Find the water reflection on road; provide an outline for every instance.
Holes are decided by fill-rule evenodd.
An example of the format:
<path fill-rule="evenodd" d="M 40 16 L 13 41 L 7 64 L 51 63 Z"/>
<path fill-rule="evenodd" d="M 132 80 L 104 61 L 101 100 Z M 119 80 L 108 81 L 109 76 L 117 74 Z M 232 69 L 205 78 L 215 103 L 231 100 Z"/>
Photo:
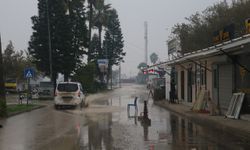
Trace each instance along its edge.
<path fill-rule="evenodd" d="M 0 121 L 3 126 L 0 130 L 0 149 L 3 150 L 90 150 L 159 150 L 165 149 L 170 150 L 240 150 L 249 149 L 250 144 L 241 139 L 237 139 L 229 135 L 214 131 L 196 124 L 185 118 L 154 105 L 151 98 L 147 104 L 149 122 L 142 119 L 144 108 L 144 101 L 148 99 L 145 87 L 138 85 L 127 85 L 122 88 L 114 90 L 115 91 L 106 95 L 95 98 L 89 101 L 89 106 L 85 108 L 55 110 L 52 106 L 19 115 Z M 139 97 L 138 102 L 138 113 L 133 106 L 128 113 L 127 109 L 127 104 L 133 104 L 135 95 Z"/>
<path fill-rule="evenodd" d="M 121 107 L 120 111 L 96 113 L 86 113 L 87 123 L 83 128 L 84 139 L 81 144 L 82 149 L 96 150 L 97 149 L 139 149 L 170 149 L 177 150 L 181 149 L 194 150 L 211 150 L 226 149 L 224 150 L 233 149 L 248 149 L 250 145 L 247 143 L 226 135 L 195 124 L 186 119 L 181 117 L 176 114 L 171 114 L 167 111 L 152 104 L 150 100 L 148 105 L 149 117 L 151 120 L 151 124 L 143 124 L 140 120 L 140 115 L 142 115 L 143 109 L 143 100 L 139 98 L 139 111 L 137 114 L 133 108 L 128 114 L 126 107 L 127 104 L 133 102 L 133 98 L 125 96 L 121 97 L 114 97 L 108 100 L 99 100 L 93 101 L 93 106 L 102 105 L 109 106 L 106 108 L 112 109 L 112 107 Z"/>

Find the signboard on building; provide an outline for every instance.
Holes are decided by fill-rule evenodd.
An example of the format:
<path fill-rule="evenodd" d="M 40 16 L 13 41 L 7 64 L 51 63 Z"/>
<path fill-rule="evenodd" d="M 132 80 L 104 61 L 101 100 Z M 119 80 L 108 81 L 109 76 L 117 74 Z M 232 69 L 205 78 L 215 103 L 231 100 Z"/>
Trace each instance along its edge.
<path fill-rule="evenodd" d="M 173 39 L 169 41 L 168 42 L 168 55 L 170 55 L 174 53 L 175 53 L 180 50 L 180 45 L 177 39 Z"/>
<path fill-rule="evenodd" d="M 232 39 L 234 38 L 234 31 L 235 29 L 234 24 L 231 24 L 225 27 L 221 30 L 214 32 L 213 37 L 213 42 L 214 44 L 218 44 Z"/>

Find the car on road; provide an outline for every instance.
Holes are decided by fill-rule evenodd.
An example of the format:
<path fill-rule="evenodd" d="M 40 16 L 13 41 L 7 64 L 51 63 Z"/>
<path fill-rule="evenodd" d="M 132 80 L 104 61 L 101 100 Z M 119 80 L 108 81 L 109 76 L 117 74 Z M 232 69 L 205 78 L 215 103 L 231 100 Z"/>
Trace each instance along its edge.
<path fill-rule="evenodd" d="M 52 83 L 53 82 L 49 82 L 44 81 L 40 82 L 38 89 L 38 98 L 41 99 L 52 99 L 53 101 L 54 95 L 54 87 Z"/>
<path fill-rule="evenodd" d="M 58 83 L 56 87 L 54 101 L 55 108 L 57 109 L 62 106 L 70 106 L 77 107 L 78 105 L 83 106 L 85 106 L 85 90 L 84 92 L 81 83 L 77 82 L 60 82 L 62 83 Z"/>

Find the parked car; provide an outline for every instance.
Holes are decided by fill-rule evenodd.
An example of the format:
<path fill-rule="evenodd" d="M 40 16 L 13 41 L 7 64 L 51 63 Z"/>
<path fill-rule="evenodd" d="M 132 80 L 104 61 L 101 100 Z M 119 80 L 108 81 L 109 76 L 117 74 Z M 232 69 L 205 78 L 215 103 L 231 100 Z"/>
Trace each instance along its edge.
<path fill-rule="evenodd" d="M 6 79 L 4 84 L 6 92 L 17 92 L 17 80 L 14 78 L 9 78 L 7 79 Z"/>
<path fill-rule="evenodd" d="M 38 88 L 38 98 L 41 99 L 53 99 L 54 97 L 54 87 L 52 83 L 50 82 L 40 82 L 40 84 Z"/>
<path fill-rule="evenodd" d="M 79 105 L 81 106 L 85 106 L 85 95 L 81 84 L 77 82 L 60 82 L 62 83 L 58 83 L 55 91 L 54 104 L 56 109 L 57 109 L 61 106 L 71 106 L 75 107 Z"/>

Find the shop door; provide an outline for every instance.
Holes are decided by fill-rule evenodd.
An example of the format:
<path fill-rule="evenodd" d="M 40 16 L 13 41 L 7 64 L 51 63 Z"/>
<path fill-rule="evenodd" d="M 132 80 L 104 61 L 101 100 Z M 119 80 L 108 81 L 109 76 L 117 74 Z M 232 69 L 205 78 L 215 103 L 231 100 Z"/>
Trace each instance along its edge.
<path fill-rule="evenodd" d="M 232 96 L 233 84 L 233 74 L 232 70 L 233 70 L 232 64 L 229 64 L 225 65 L 219 65 L 219 101 L 220 107 L 224 113 L 227 110 Z"/>

